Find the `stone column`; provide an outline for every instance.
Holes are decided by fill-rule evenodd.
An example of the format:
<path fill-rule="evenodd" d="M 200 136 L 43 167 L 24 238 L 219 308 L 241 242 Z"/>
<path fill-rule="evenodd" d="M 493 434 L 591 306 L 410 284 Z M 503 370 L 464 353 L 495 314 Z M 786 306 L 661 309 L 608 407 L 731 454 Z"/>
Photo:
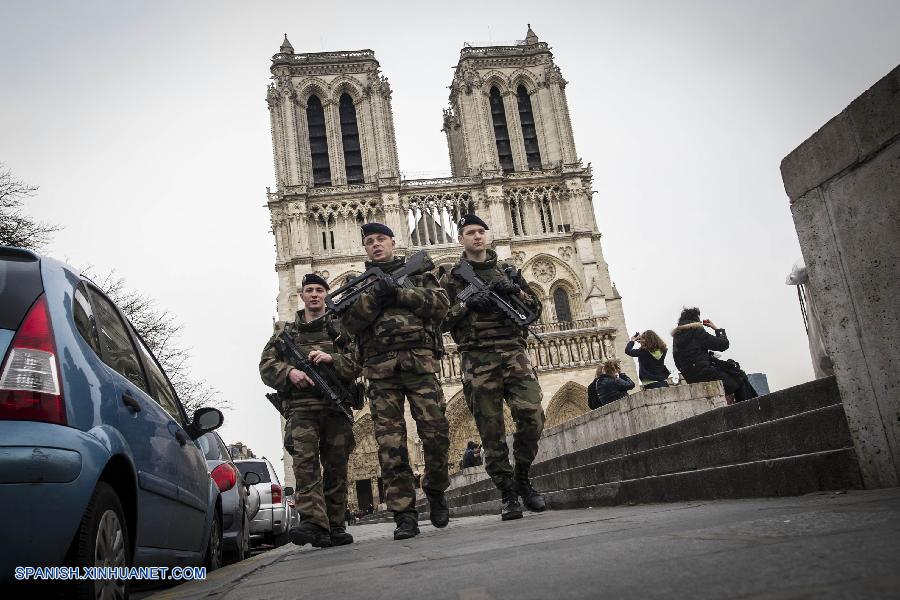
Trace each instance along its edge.
<path fill-rule="evenodd" d="M 307 118 L 307 104 L 298 101 L 294 101 L 294 111 L 296 127 L 297 166 L 299 176 L 298 181 L 300 185 L 313 186 L 311 151 L 309 140 L 309 134 Z"/>
<path fill-rule="evenodd" d="M 270 113 L 271 132 L 273 148 L 273 156 L 277 186 L 280 190 L 287 184 L 286 173 L 284 130 L 284 126 L 282 112 L 283 96 L 271 85 L 267 97 L 267 102 Z"/>
<path fill-rule="evenodd" d="M 362 157 L 363 161 L 364 179 L 367 182 L 376 180 L 377 166 L 377 161 L 373 151 L 373 146 L 371 117 L 368 108 L 369 101 L 362 97 L 354 102 L 357 118 L 357 124 Z"/>
<path fill-rule="evenodd" d="M 541 166 L 545 169 L 550 167 L 549 150 L 547 141 L 548 137 L 545 127 L 541 100 L 540 87 L 529 92 L 532 105 L 532 114 L 535 122 L 535 126 L 541 159 Z"/>
<path fill-rule="evenodd" d="M 812 287 L 823 292 L 815 297 L 826 349 L 834 365 L 835 375 L 866 488 L 887 487 L 900 484 L 900 304 L 897 293 L 900 270 L 900 119 L 900 67 L 896 68 L 855 100 L 783 160 L 781 170 L 794 221 Z"/>
<path fill-rule="evenodd" d="M 330 98 L 323 101 L 323 107 L 325 114 L 326 130 L 326 134 L 328 141 L 329 160 L 331 173 L 331 181 L 334 186 L 346 184 L 346 175 L 344 166 L 343 147 L 340 128 L 339 109 L 338 103 Z"/>
<path fill-rule="evenodd" d="M 284 111 L 284 127 L 285 159 L 286 167 L 285 180 L 287 185 L 297 185 L 301 183 L 301 173 L 298 149 L 298 120 L 296 116 L 296 93 L 292 87 L 286 93 L 282 104 Z"/>
<path fill-rule="evenodd" d="M 385 216 L 385 224 L 394 232 L 397 249 L 406 248 L 409 244 L 409 229 L 405 211 L 401 204 L 399 192 L 391 190 L 383 190 L 381 196 L 381 200 Z"/>
<path fill-rule="evenodd" d="M 292 255 L 303 257 L 307 257 L 311 255 L 310 241 L 309 237 L 307 208 L 305 199 L 297 199 L 291 201 L 288 205 L 288 212 L 290 216 L 290 225 L 292 233 Z"/>
<path fill-rule="evenodd" d="M 506 115 L 506 120 L 511 147 L 515 171 L 528 171 L 527 159 L 525 155 L 524 140 L 518 110 L 518 104 L 516 94 L 510 91 L 505 91 L 502 96 Z"/>

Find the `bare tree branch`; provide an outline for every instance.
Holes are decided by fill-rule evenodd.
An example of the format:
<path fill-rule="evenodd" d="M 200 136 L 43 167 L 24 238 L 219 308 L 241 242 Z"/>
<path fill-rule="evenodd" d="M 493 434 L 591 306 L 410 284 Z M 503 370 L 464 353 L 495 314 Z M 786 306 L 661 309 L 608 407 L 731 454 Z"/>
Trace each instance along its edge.
<path fill-rule="evenodd" d="M 39 187 L 29 185 L 15 178 L 10 170 L 0 163 L 0 245 L 15 246 L 35 250 L 40 250 L 50 241 L 51 235 L 61 228 L 51 224 L 35 221 L 26 215 L 22 209 L 25 199 L 33 196 Z"/>
<path fill-rule="evenodd" d="M 157 359 L 169 378 L 189 416 L 198 408 L 208 406 L 224 409 L 230 408 L 230 403 L 219 395 L 218 391 L 206 381 L 192 376 L 190 366 L 191 355 L 189 349 L 182 347 L 179 342 L 179 335 L 183 326 L 168 311 L 158 308 L 155 300 L 128 288 L 124 279 L 118 276 L 114 271 L 100 275 L 94 274 L 92 266 L 82 270 L 82 274 L 91 279 L 122 311 Z"/>

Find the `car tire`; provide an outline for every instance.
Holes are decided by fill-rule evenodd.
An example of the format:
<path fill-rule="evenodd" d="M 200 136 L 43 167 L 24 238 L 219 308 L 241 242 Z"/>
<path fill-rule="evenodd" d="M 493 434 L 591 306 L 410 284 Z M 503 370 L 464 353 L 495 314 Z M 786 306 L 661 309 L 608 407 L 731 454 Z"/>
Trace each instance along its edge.
<path fill-rule="evenodd" d="M 236 548 L 228 553 L 227 558 L 227 564 L 232 564 L 240 562 L 249 557 L 250 553 L 249 544 L 249 521 L 244 510 L 242 520 L 242 527 L 239 536 L 236 541 Z"/>
<path fill-rule="evenodd" d="M 208 541 L 205 559 L 204 563 L 209 573 L 223 566 L 223 552 L 222 529 L 221 516 L 216 511 L 210 530 L 210 536 Z"/>
<path fill-rule="evenodd" d="M 99 481 L 84 513 L 69 551 L 67 563 L 71 566 L 80 567 L 108 566 L 113 567 L 132 567 L 131 549 L 125 513 L 118 495 L 110 485 L 103 481 Z M 79 580 L 74 582 L 72 597 L 79 599 L 110 598 L 127 598 L 129 594 L 130 582 L 126 580 L 107 581 L 103 580 Z"/>
<path fill-rule="evenodd" d="M 240 559 L 242 560 L 249 558 L 251 555 L 250 526 L 251 520 L 247 514 L 245 508 L 245 513 L 243 537 L 243 558 Z"/>

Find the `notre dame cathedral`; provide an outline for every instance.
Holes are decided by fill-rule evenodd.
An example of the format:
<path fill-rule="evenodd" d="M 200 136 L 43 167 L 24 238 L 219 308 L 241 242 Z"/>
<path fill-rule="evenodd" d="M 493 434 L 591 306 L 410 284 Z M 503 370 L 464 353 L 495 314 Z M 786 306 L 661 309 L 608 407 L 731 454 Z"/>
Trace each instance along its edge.
<path fill-rule="evenodd" d="M 454 224 L 460 215 L 474 211 L 488 223 L 498 257 L 517 264 L 543 301 L 544 310 L 537 330 L 543 341 L 530 337 L 528 350 L 542 386 L 547 429 L 588 411 L 586 388 L 602 360 L 623 355 L 628 335 L 620 297 L 610 278 L 592 205 L 592 172 L 577 156 L 565 90 L 567 84 L 547 43 L 541 42 L 529 26 L 525 39 L 510 45 L 471 46 L 461 48 L 442 121 L 449 148 L 451 177 L 405 180 L 399 170 L 391 103 L 392 91 L 372 50 L 297 53 L 286 38 L 271 63 L 272 81 L 267 91 L 277 188 L 267 194 L 277 255 L 275 267 L 279 282 L 278 320 L 292 320 L 300 305 L 298 285 L 304 273 L 316 271 L 334 288 L 365 269 L 359 224 L 371 221 L 385 222 L 395 233 L 400 254 L 425 249 L 437 265 L 456 262 L 461 253 Z M 380 471 L 371 417 L 367 407 L 354 416 L 357 447 L 350 460 L 350 505 L 364 507 L 381 501 Z M 440 378 L 448 404 L 451 472 L 456 469 L 467 441 L 480 439 L 462 395 L 458 353 L 448 335 Z M 408 446 L 414 469 L 423 470 L 423 451 L 407 408 Z M 285 475 L 293 486 L 289 455 L 285 454 Z M 626 360 L 623 368 L 636 379 L 633 360 Z"/>

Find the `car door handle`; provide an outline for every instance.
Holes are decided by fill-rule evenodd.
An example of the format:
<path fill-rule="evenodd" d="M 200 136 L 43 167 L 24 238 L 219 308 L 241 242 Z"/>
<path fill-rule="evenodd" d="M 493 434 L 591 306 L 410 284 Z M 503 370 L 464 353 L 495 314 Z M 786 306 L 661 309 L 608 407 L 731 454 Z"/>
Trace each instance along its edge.
<path fill-rule="evenodd" d="M 141 411 L 142 409 L 140 404 L 137 400 L 126 394 L 123 394 L 122 397 L 123 404 L 131 410 L 136 413 Z"/>

